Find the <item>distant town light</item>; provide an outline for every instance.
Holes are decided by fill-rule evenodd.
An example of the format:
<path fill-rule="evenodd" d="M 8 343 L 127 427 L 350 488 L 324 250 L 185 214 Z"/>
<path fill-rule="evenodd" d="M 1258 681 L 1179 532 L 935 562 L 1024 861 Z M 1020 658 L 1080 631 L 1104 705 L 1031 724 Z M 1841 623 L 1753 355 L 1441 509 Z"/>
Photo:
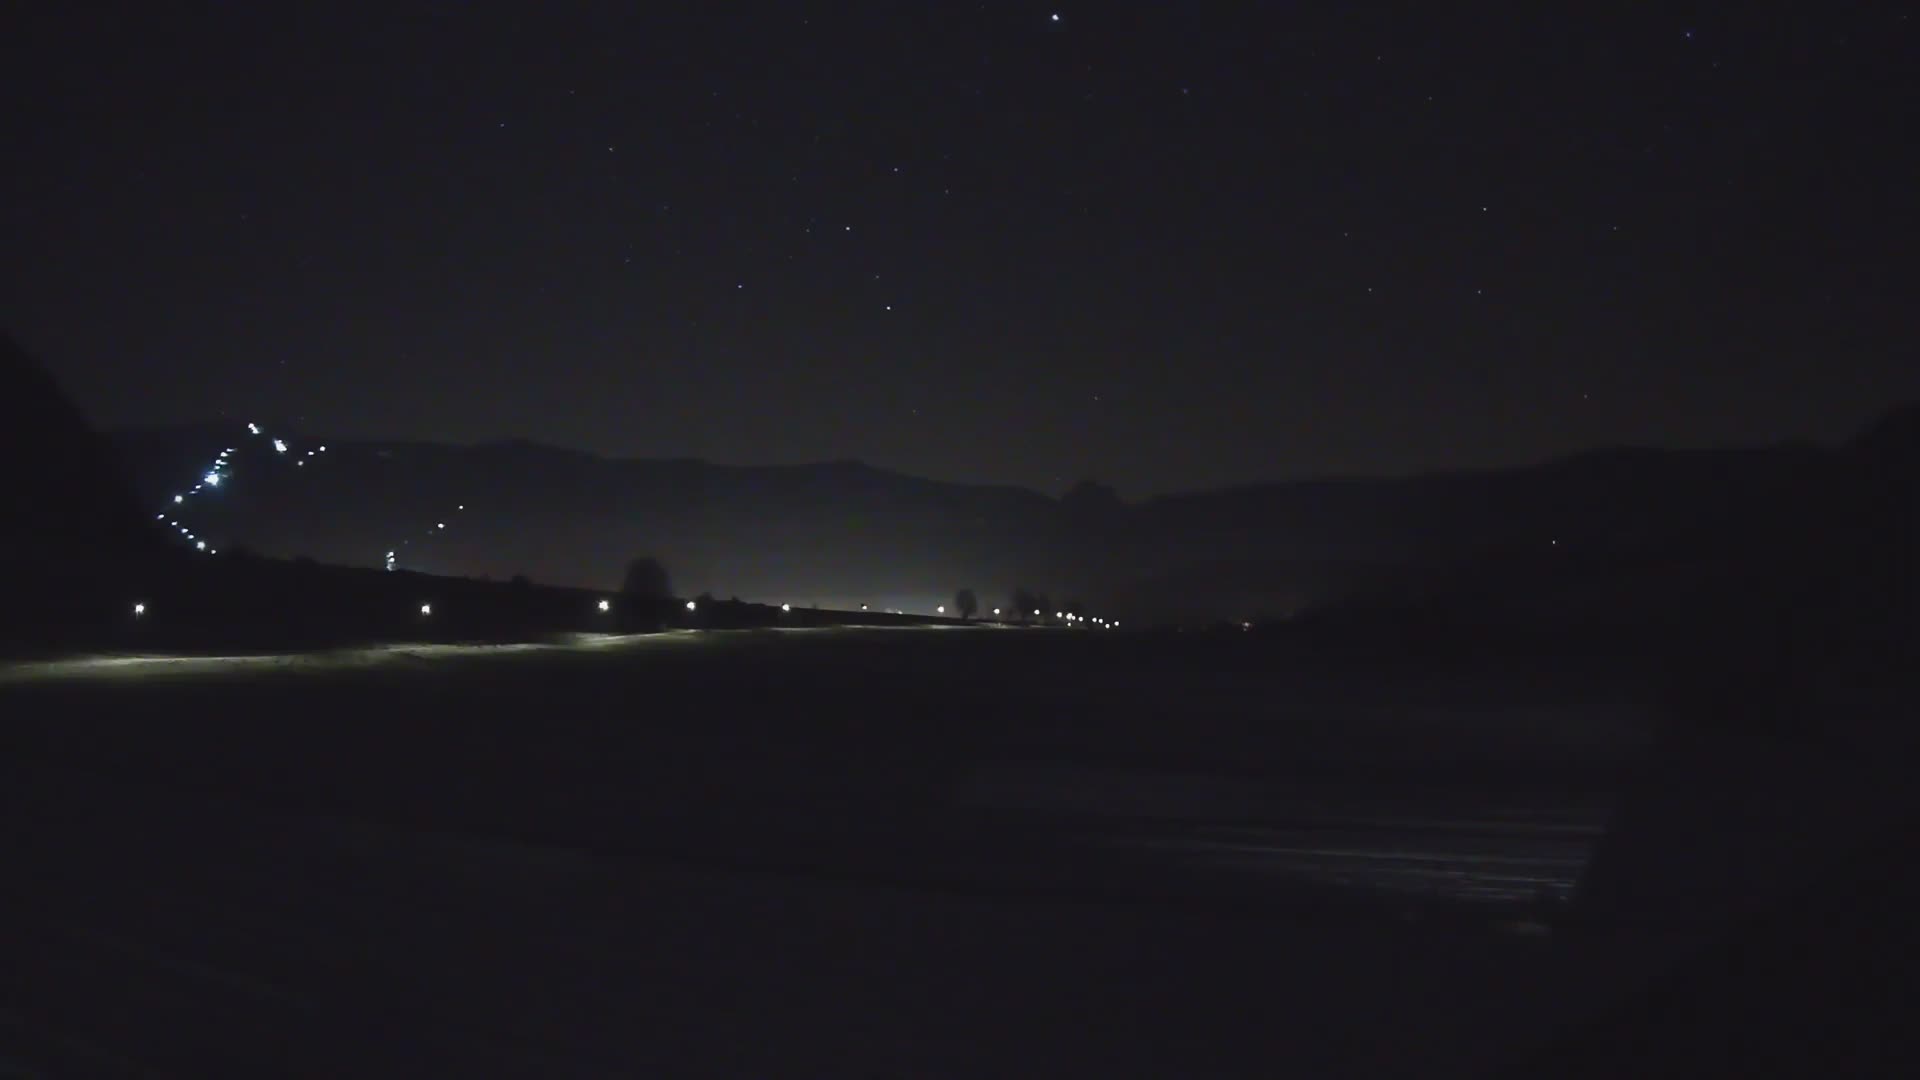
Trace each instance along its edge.
<path fill-rule="evenodd" d="M 944 614 L 945 610 L 944 605 L 939 605 L 936 609 L 936 614 Z"/>
<path fill-rule="evenodd" d="M 173 495 L 173 502 L 176 504 L 180 504 L 184 502 L 184 496 L 179 494 Z"/>
<path fill-rule="evenodd" d="M 272 441 L 273 447 L 277 453 L 286 453 L 288 448 L 284 441 L 277 438 Z"/>
<path fill-rule="evenodd" d="M 1063 612 L 1056 612 L 1054 617 L 1057 619 L 1061 619 L 1063 616 Z"/>
<path fill-rule="evenodd" d="M 599 611 L 604 613 L 610 611 L 610 601 L 604 598 L 598 601 L 597 607 Z"/>
<path fill-rule="evenodd" d="M 420 606 L 419 611 L 422 616 L 430 616 L 432 612 L 432 607 L 430 603 L 422 603 Z"/>
<path fill-rule="evenodd" d="M 140 617 L 144 615 L 146 611 L 146 605 L 142 602 L 135 602 L 132 606 L 132 612 L 135 617 Z"/>
<path fill-rule="evenodd" d="M 1035 609 L 1032 613 L 1035 618 L 1041 616 L 1041 610 Z"/>
<path fill-rule="evenodd" d="M 256 423 L 250 422 L 247 425 L 249 432 L 256 435 L 260 434 L 260 430 Z"/>
<path fill-rule="evenodd" d="M 211 471 L 204 476 L 203 481 L 207 486 L 213 487 L 217 487 L 221 480 L 220 474 L 216 471 Z"/>
<path fill-rule="evenodd" d="M 997 617 L 1001 615 L 1001 609 L 997 607 L 992 610 L 992 614 Z"/>
<path fill-rule="evenodd" d="M 688 611 L 694 611 L 697 609 L 697 605 L 694 600 L 687 601 L 685 606 Z"/>
<path fill-rule="evenodd" d="M 200 551 L 206 551 L 206 543 L 203 541 L 196 541 L 196 549 Z"/>
<path fill-rule="evenodd" d="M 786 613 L 791 611 L 791 603 L 783 603 L 781 606 L 782 613 Z"/>

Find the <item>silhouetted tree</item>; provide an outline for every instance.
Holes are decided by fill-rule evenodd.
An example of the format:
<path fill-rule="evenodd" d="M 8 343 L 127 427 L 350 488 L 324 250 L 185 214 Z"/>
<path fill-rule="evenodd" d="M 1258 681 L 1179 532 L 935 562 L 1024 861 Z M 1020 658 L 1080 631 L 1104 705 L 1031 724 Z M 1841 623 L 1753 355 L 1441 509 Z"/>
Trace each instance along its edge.
<path fill-rule="evenodd" d="M 954 602 L 955 608 L 963 619 L 971 620 L 977 612 L 979 607 L 976 595 L 971 588 L 962 588 L 956 594 Z"/>
<path fill-rule="evenodd" d="M 632 560 L 627 566 L 622 588 L 622 594 L 632 597 L 651 599 L 659 599 L 671 596 L 669 579 L 666 569 L 657 559 L 650 557 L 640 557 Z"/>
<path fill-rule="evenodd" d="M 1024 622 L 1031 618 L 1039 607 L 1039 598 L 1032 592 L 1024 588 L 1016 588 L 1011 595 L 1010 603 L 1015 621 Z"/>

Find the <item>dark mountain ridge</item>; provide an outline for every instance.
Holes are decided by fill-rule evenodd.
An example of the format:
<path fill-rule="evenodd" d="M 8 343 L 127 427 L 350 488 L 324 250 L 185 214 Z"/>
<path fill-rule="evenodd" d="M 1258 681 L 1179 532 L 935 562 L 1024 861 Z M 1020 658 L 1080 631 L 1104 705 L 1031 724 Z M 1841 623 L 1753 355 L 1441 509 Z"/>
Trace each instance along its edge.
<path fill-rule="evenodd" d="M 112 436 L 145 500 L 159 505 L 225 446 L 239 447 L 229 487 L 194 508 L 198 531 L 267 553 L 374 566 L 392 549 L 401 565 L 427 571 L 603 587 L 614 584 L 627 558 L 647 552 L 667 562 L 679 590 L 808 604 L 931 609 L 968 584 L 992 607 L 1020 584 L 1134 617 L 1190 618 L 1283 615 L 1461 560 L 1622 552 L 1700 532 L 1736 536 L 1741 528 L 1772 529 L 1777 510 L 1801 505 L 1852 474 L 1865 446 L 1904 446 L 1920 409 L 1889 412 L 1845 448 L 1796 444 L 1709 450 L 1605 449 L 1520 468 L 1380 478 L 1319 479 L 1162 496 L 1128 504 L 1110 489 L 1086 482 L 1059 499 L 1021 488 L 935 482 L 848 460 L 784 466 L 725 466 L 693 459 L 613 459 L 519 440 L 460 447 L 404 442 L 343 442 L 299 435 L 284 456 L 236 423 L 128 430 Z M 305 451 L 325 443 L 328 452 L 295 468 Z"/>

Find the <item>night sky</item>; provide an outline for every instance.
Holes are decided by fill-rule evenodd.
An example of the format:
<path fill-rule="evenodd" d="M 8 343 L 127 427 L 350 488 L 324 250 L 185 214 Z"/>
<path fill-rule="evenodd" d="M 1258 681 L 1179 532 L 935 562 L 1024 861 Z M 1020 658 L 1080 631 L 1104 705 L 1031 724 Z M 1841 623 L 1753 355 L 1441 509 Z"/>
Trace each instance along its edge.
<path fill-rule="evenodd" d="M 611 454 L 771 464 L 849 458 L 935 478 L 1061 488 L 1093 476 L 1130 496 L 1290 477 L 1518 463 L 1605 443 L 1695 445 L 1843 436 L 1892 403 L 1920 395 L 1915 261 L 1920 195 L 1920 26 L 1904 7 L 1729 5 L 1716 15 L 1673 5 L 1507 6 L 1477 16 L 1454 4 L 895 4 L 322 5 L 292 16 L 279 5 L 47 5 L 11 33 L 0 206 L 0 319 L 45 359 L 98 425 L 255 417 L 317 435 L 475 442 L 515 436 Z"/>

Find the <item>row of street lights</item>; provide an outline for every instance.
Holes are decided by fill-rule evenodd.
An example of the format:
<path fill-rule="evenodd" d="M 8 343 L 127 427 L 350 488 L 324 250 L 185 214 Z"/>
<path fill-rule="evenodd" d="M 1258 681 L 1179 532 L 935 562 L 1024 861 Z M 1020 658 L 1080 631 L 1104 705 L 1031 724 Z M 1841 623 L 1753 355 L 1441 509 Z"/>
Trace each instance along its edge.
<path fill-rule="evenodd" d="M 1110 629 L 1118 629 L 1118 620 L 1108 620 L 1098 617 L 1084 617 L 1072 613 L 1056 612 L 1055 619 L 1069 624 L 1086 623 Z M 132 616 L 137 619 L 144 618 L 149 611 L 146 601 L 134 601 L 131 606 Z M 601 598 L 595 602 L 595 609 L 602 614 L 611 613 L 613 605 L 611 598 Z M 433 616 L 433 606 L 431 601 L 423 601 L 418 608 L 418 614 L 423 618 Z M 687 612 L 696 612 L 699 606 L 695 600 L 687 600 L 684 605 Z M 782 603 L 779 608 L 783 614 L 792 612 L 792 603 Z M 997 618 L 1002 615 L 1002 608 L 993 608 L 993 615 Z M 937 613 L 945 614 L 945 606 L 941 605 L 936 608 Z M 1038 618 L 1042 613 L 1036 609 L 1032 614 Z M 869 606 L 862 604 L 861 611 L 867 611 Z"/>

